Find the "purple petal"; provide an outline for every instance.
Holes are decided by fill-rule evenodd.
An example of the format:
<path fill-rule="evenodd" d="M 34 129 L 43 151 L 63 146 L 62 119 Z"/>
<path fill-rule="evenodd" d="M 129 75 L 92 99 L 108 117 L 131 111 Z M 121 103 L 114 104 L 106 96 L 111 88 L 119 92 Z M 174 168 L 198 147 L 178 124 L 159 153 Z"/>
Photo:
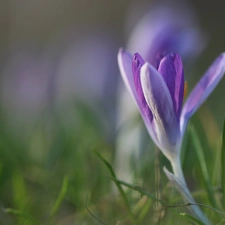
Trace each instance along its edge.
<path fill-rule="evenodd" d="M 180 55 L 172 53 L 166 55 L 161 61 L 159 65 L 158 72 L 162 75 L 170 93 L 172 100 L 175 113 L 178 122 L 179 124 L 181 109 L 182 109 L 182 105 L 184 94 L 184 81 L 183 68 L 182 61 Z"/>
<path fill-rule="evenodd" d="M 179 140 L 179 126 L 174 112 L 172 100 L 167 86 L 162 77 L 154 67 L 147 63 L 145 63 L 141 69 L 141 83 L 144 95 L 148 105 L 153 115 L 153 119 L 154 123 L 156 136 L 159 143 L 161 149 L 166 156 L 170 159 L 171 155 L 176 150 L 176 146 Z"/>
<path fill-rule="evenodd" d="M 192 91 L 184 105 L 181 115 L 181 119 L 180 126 L 181 132 L 183 133 L 186 127 L 187 123 L 189 119 L 196 111 L 200 106 L 207 98 L 211 93 L 217 85 L 222 78 L 224 74 L 225 70 L 225 53 L 223 53 L 217 58 L 209 68 L 204 75 L 200 80 Z"/>
<path fill-rule="evenodd" d="M 140 70 L 142 66 L 144 63 L 144 61 L 141 56 L 137 53 L 135 55 L 134 53 L 132 64 L 133 73 L 135 86 L 136 91 L 138 96 L 139 102 L 141 109 L 145 115 L 147 120 L 149 120 L 149 122 L 151 122 L 153 118 L 151 110 L 149 108 L 144 96 L 141 85 L 140 78 Z"/>
<path fill-rule="evenodd" d="M 138 101 L 135 87 L 133 75 L 132 66 L 132 55 L 126 51 L 124 49 L 120 48 L 118 54 L 118 62 L 120 71 L 125 84 L 130 93 L 136 102 Z"/>
<path fill-rule="evenodd" d="M 121 48 L 119 51 L 118 56 L 118 60 L 119 68 L 125 84 L 129 91 L 133 97 L 138 107 L 143 119 L 147 129 L 150 135 L 155 142 L 156 144 L 157 142 L 157 140 L 154 131 L 154 124 L 151 122 L 150 121 L 151 116 L 152 116 L 151 112 L 149 108 L 147 110 L 147 105 L 146 103 L 146 109 L 141 102 L 136 90 L 132 68 L 133 60 L 131 54 Z M 140 76 L 140 72 L 139 75 Z M 140 81 L 140 77 L 139 78 Z"/>

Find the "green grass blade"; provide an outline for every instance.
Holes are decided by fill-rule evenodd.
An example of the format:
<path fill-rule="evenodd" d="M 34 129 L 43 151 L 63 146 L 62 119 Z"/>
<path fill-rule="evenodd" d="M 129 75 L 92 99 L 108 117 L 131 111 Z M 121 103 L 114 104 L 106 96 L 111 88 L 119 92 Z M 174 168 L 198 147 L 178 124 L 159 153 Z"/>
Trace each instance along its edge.
<path fill-rule="evenodd" d="M 120 182 L 118 182 L 114 171 L 112 167 L 100 154 L 100 153 L 94 150 L 94 152 L 106 166 L 108 169 L 111 175 L 114 179 L 113 179 L 115 184 L 118 189 L 119 193 L 120 193 L 127 208 L 129 213 L 129 216 L 131 220 L 134 223 L 132 224 L 136 224 L 136 221 L 130 207 L 129 202 L 125 193 L 123 189 L 120 184 Z"/>
<path fill-rule="evenodd" d="M 199 140 L 199 138 L 197 132 L 193 126 L 191 126 L 191 133 L 192 138 L 195 148 L 195 150 L 200 167 L 202 174 L 205 187 L 208 194 L 208 196 L 209 200 L 213 207 L 219 208 L 217 206 L 217 205 L 213 190 L 208 171 L 205 158 L 203 151 L 202 146 Z"/>
<path fill-rule="evenodd" d="M 60 205 L 64 198 L 68 188 L 68 177 L 64 177 L 62 187 L 58 196 L 52 208 L 50 215 L 51 218 L 53 218 L 57 212 L 60 206 Z"/>
<path fill-rule="evenodd" d="M 204 204 L 193 204 L 191 205 L 196 205 L 204 207 L 216 212 L 222 215 L 225 215 L 225 212 L 222 211 L 217 209 Z"/>
<path fill-rule="evenodd" d="M 145 201 L 145 205 L 143 205 L 143 206 L 138 217 L 138 222 L 141 223 L 142 223 L 144 219 L 148 213 L 150 209 L 151 206 L 152 208 L 152 203 L 149 199 L 146 203 Z"/>
<path fill-rule="evenodd" d="M 222 143 L 221 158 L 221 180 L 222 188 L 223 198 L 223 202 L 225 202 L 225 122 L 224 120 L 223 130 Z"/>
<path fill-rule="evenodd" d="M 140 187 L 126 183 L 126 182 L 120 180 L 113 177 L 109 177 L 116 182 L 117 182 L 133 190 L 135 190 L 142 194 L 142 195 L 146 195 L 147 196 L 153 200 L 157 201 L 163 204 L 164 205 L 166 205 L 165 202 L 164 202 L 161 200 L 157 198 L 153 195 L 147 192 Z"/>
<path fill-rule="evenodd" d="M 41 224 L 41 222 L 36 218 L 30 215 L 19 210 L 17 210 L 10 208 L 5 208 L 4 207 L 3 212 L 15 215 L 16 216 L 20 217 L 24 219 L 27 219 L 34 222 L 36 224 L 42 225 Z"/>
<path fill-rule="evenodd" d="M 194 222 L 199 225 L 206 225 L 204 223 L 192 216 L 188 214 L 184 213 L 180 213 L 180 215 L 185 217 L 192 221 L 193 222 Z"/>
<path fill-rule="evenodd" d="M 106 166 L 109 170 L 110 173 L 113 178 L 115 178 L 114 181 L 121 195 L 122 196 L 125 203 L 128 208 L 130 208 L 128 200 L 125 193 L 122 188 L 119 182 L 117 182 L 116 176 L 112 167 L 98 152 L 94 150 L 95 153 L 101 160 Z"/>
<path fill-rule="evenodd" d="M 174 208 L 185 207 L 189 206 L 194 205 L 206 208 L 216 212 L 220 214 L 225 215 L 225 212 L 223 212 L 217 209 L 204 204 L 194 203 L 188 203 L 177 205 L 170 205 L 163 201 L 157 198 L 153 195 L 150 194 L 144 190 L 140 187 L 126 183 L 126 182 L 116 179 L 112 177 L 110 178 L 113 180 L 115 180 L 121 184 L 127 187 L 137 191 L 143 195 L 145 195 L 152 199 L 153 200 L 160 202 L 163 206 L 163 207 L 168 208 Z"/>
<path fill-rule="evenodd" d="M 13 192 L 14 204 L 13 208 L 17 208 L 19 210 L 24 210 L 25 207 L 29 201 L 29 199 L 26 188 L 26 184 L 23 176 L 22 175 L 21 171 L 17 170 L 15 170 L 12 175 L 12 180 Z"/>
<path fill-rule="evenodd" d="M 107 225 L 107 224 L 102 221 L 89 210 L 87 206 L 86 209 L 91 216 L 97 221 L 100 223 L 98 224 Z"/>

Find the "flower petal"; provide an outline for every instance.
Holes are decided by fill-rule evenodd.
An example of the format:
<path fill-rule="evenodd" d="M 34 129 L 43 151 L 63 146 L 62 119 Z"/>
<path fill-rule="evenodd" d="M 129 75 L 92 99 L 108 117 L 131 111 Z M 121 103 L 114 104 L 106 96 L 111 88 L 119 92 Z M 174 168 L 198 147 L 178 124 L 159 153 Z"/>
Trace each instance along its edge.
<path fill-rule="evenodd" d="M 209 68 L 204 75 L 200 80 L 192 91 L 184 105 L 181 115 L 181 119 L 180 124 L 181 133 L 183 133 L 186 127 L 187 123 L 189 119 L 196 111 L 200 106 L 207 98 L 211 93 L 217 85 L 222 78 L 224 74 L 225 70 L 225 53 L 222 53 L 213 63 Z"/>
<path fill-rule="evenodd" d="M 141 86 L 140 77 L 140 70 L 144 63 L 144 61 L 141 56 L 137 53 L 135 55 L 134 53 L 132 64 L 133 73 L 135 86 L 139 101 L 139 102 L 141 109 L 145 115 L 147 120 L 151 123 L 153 118 L 151 110 L 149 108 L 144 96 L 143 91 Z"/>
<path fill-rule="evenodd" d="M 163 78 L 154 67 L 147 63 L 145 63 L 141 69 L 141 73 L 140 78 L 143 91 L 146 101 L 153 115 L 153 119 L 156 136 L 157 137 L 160 149 L 162 150 L 166 157 L 171 158 L 177 149 L 177 144 L 179 141 L 179 126 L 175 114 L 171 97 L 168 89 L 165 82 L 164 82 Z"/>
<path fill-rule="evenodd" d="M 171 53 L 167 55 L 160 61 L 158 72 L 163 76 L 165 83 L 166 83 L 171 96 L 175 113 L 178 122 L 179 124 L 181 109 L 182 109 L 182 105 L 184 93 L 184 81 L 183 68 L 182 61 L 180 55 L 173 53 Z"/>
<path fill-rule="evenodd" d="M 130 93 L 136 102 L 138 101 L 135 87 L 133 75 L 132 66 L 132 55 L 124 49 L 120 48 L 118 54 L 118 62 L 120 71 L 125 84 Z"/>
<path fill-rule="evenodd" d="M 154 131 L 154 125 L 151 121 L 151 112 L 149 108 L 145 108 L 148 107 L 147 102 L 145 106 L 146 107 L 144 107 L 136 90 L 133 72 L 132 70 L 133 60 L 131 54 L 121 48 L 119 51 L 118 56 L 118 60 L 119 68 L 125 84 L 136 103 L 138 107 L 148 131 L 153 140 L 157 143 L 157 140 Z M 135 74 L 139 76 L 140 76 L 140 69 L 138 66 L 139 70 L 139 74 Z M 138 70 L 134 68 L 134 69 L 137 73 Z M 141 94 L 141 92 L 138 93 Z"/>

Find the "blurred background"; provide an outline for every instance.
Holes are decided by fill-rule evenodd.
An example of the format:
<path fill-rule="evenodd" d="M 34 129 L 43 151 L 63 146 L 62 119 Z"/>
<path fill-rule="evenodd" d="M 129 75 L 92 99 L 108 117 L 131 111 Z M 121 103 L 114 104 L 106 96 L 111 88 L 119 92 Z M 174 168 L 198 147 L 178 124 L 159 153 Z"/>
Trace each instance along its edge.
<path fill-rule="evenodd" d="M 133 30 L 143 16 L 157 5 L 168 7 L 178 5 L 177 1 L 164 1 L 98 0 L 94 1 L 86 0 L 0 0 L 0 7 L 0 170 L 0 224 L 100 224 L 90 214 L 85 207 L 89 208 L 100 218 L 108 224 L 130 224 L 128 218 L 122 213 L 126 211 L 108 177 L 108 171 L 92 151 L 97 149 L 113 166 L 115 162 L 119 130 L 118 125 L 121 115 L 120 105 L 122 81 L 117 64 L 117 55 L 119 47 L 127 47 Z M 193 19 L 193 25 L 201 34 L 197 48 L 202 47 L 189 63 L 184 64 L 185 77 L 189 85 L 189 92 L 216 57 L 225 50 L 225 31 L 223 23 L 225 19 L 225 3 L 221 0 L 216 1 L 191 0 L 178 2 L 180 6 L 184 3 L 183 10 L 188 10 L 187 14 Z M 193 119 L 202 140 L 206 137 L 211 146 L 205 143 L 205 147 L 210 149 L 206 157 L 216 159 L 208 164 L 213 166 L 218 155 L 211 150 L 219 147 L 225 109 L 224 99 L 225 93 L 224 89 L 225 81 L 224 78 L 210 97 Z M 132 182 L 136 182 L 153 192 L 157 189 L 155 184 L 156 156 L 160 163 L 169 164 L 164 157 L 156 151 L 151 154 L 145 151 L 145 161 L 138 170 L 131 171 L 134 175 Z M 188 177 L 199 173 L 188 169 L 188 162 L 196 163 L 194 157 L 188 156 L 185 165 Z M 132 205 L 138 203 L 141 197 L 129 191 Z M 168 221 L 177 220 L 174 212 Z M 173 13 L 182 15 L 178 6 Z M 7 210 L 8 208 L 17 210 L 24 215 Z M 159 220 L 154 220 L 155 225 L 164 217 L 165 211 Z M 145 215 L 142 221 L 149 221 L 150 217 Z M 152 141 L 145 132 L 147 143 Z M 168 183 L 164 176 L 162 184 Z M 151 203 L 147 208 L 152 214 L 151 207 Z M 194 187 L 196 181 L 190 178 Z"/>

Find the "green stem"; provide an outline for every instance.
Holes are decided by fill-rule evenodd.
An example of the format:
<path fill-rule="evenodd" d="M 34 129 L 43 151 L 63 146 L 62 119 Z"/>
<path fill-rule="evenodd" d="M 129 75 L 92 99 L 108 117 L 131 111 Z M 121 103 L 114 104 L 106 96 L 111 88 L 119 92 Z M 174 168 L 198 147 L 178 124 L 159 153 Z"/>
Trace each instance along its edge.
<path fill-rule="evenodd" d="M 196 203 L 193 197 L 192 196 L 190 191 L 186 183 L 183 173 L 180 161 L 180 160 L 178 157 L 173 160 L 171 160 L 171 163 L 174 174 L 173 173 L 174 178 L 173 180 L 175 183 L 176 187 L 181 194 L 187 202 L 192 203 Z M 190 208 L 191 212 L 198 218 L 207 225 L 209 225 L 211 224 L 207 217 L 206 216 L 197 205 L 191 205 Z M 169 175 L 166 172 L 167 176 Z M 171 178 L 172 177 L 168 178 L 171 179 Z M 170 175 L 172 175 L 171 173 Z"/>

